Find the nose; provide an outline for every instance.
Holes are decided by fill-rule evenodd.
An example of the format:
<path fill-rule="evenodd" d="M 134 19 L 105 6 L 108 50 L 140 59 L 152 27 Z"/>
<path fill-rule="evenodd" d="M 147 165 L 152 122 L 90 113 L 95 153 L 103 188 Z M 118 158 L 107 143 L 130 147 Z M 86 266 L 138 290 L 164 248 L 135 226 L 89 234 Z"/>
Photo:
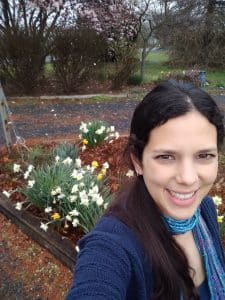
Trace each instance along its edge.
<path fill-rule="evenodd" d="M 198 178 L 198 173 L 196 165 L 192 162 L 188 161 L 185 161 L 181 163 L 180 164 L 177 171 L 176 179 L 177 183 L 190 186 L 197 182 Z"/>

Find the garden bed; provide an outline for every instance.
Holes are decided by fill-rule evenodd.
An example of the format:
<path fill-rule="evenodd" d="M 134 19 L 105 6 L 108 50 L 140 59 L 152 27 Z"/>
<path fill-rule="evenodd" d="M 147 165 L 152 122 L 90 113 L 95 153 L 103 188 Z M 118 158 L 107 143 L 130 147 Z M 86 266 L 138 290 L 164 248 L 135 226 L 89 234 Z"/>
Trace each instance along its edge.
<path fill-rule="evenodd" d="M 43 216 L 43 212 L 36 208 L 30 207 L 25 211 L 23 210 L 19 211 L 15 209 L 15 203 L 24 201 L 24 196 L 17 192 L 8 199 L 3 195 L 0 198 L 0 211 L 9 218 L 33 239 L 49 250 L 55 257 L 72 270 L 74 266 L 76 252 L 75 247 L 77 241 L 84 233 L 78 228 L 69 227 L 68 229 L 62 228 L 57 231 L 49 227 L 45 233 L 40 227 L 40 221 Z M 121 184 L 121 178 L 124 177 L 129 168 L 129 167 L 123 156 L 123 152 L 126 144 L 127 138 L 125 137 L 121 137 L 111 143 L 104 143 L 94 148 L 88 149 L 80 153 L 81 161 L 85 164 L 91 164 L 92 160 L 97 160 L 100 166 L 106 161 L 109 163 L 108 184 L 112 192 L 116 192 Z M 0 157 L 0 191 L 15 189 L 15 188 L 23 186 L 25 183 L 23 179 L 17 177 L 11 170 L 14 163 L 18 163 L 18 151 L 14 150 L 10 155 L 6 154 L 6 153 Z M 217 180 L 210 193 L 212 196 L 217 195 L 225 199 L 225 163 L 224 156 L 221 156 L 219 166 L 219 171 Z M 219 208 L 221 214 L 225 214 L 225 202 Z M 50 144 L 43 145 L 43 148 L 50 149 L 56 145 L 52 143 Z M 223 234 L 223 241 L 225 245 L 225 237 Z"/>

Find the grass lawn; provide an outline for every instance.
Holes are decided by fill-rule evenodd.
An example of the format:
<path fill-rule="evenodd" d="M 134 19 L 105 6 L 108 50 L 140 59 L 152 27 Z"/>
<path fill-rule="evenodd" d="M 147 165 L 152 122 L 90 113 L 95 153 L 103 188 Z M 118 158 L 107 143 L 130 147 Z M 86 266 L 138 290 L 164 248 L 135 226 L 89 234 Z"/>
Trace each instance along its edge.
<path fill-rule="evenodd" d="M 158 51 L 154 52 L 150 52 L 147 58 L 145 69 L 145 78 L 144 82 L 147 83 L 163 78 L 169 73 L 179 73 L 183 71 L 185 69 L 179 68 L 174 68 L 165 63 L 169 61 L 169 55 L 164 51 Z M 208 88 L 221 87 L 225 88 L 225 70 L 207 70 L 206 68 L 206 78 L 209 84 Z"/>

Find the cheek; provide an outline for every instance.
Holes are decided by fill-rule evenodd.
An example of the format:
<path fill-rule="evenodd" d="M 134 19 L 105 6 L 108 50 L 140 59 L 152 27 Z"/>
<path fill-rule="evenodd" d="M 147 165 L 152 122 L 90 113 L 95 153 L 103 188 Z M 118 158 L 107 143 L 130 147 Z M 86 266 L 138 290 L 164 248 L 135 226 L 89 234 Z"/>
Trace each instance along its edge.
<path fill-rule="evenodd" d="M 202 179 L 205 183 L 206 184 L 213 184 L 215 181 L 217 177 L 218 170 L 218 166 L 217 164 L 213 166 L 212 167 L 207 169 L 202 172 Z"/>

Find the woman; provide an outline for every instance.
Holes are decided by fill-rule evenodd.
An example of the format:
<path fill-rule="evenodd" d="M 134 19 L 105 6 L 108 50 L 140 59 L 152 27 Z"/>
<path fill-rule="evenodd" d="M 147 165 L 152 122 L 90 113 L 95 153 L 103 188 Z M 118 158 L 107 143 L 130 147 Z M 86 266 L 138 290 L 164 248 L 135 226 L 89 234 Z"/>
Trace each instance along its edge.
<path fill-rule="evenodd" d="M 188 85 L 178 83 L 174 81 L 169 81 L 157 86 L 151 91 L 136 108 L 132 119 L 127 151 L 137 175 L 133 183 L 125 187 L 98 223 L 93 231 L 82 239 L 79 244 L 80 250 L 76 266 L 75 278 L 66 300 L 75 299 L 150 300 L 163 299 L 167 300 L 186 299 L 220 300 L 225 299 L 225 257 L 220 238 L 216 218 L 216 211 L 212 200 L 207 195 L 217 176 L 218 160 L 218 151 L 222 146 L 224 134 L 223 118 L 212 98 L 205 92 Z"/>

